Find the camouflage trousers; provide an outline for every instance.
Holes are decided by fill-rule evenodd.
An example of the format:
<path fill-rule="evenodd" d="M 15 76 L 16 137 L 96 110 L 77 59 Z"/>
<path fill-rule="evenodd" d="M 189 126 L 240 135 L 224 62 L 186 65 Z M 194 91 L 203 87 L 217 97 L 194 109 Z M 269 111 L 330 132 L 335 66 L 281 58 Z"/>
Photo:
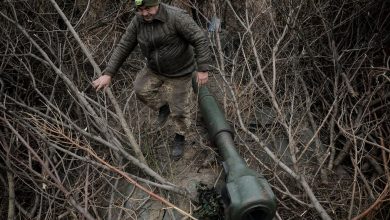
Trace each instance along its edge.
<path fill-rule="evenodd" d="M 171 112 L 170 114 L 173 124 L 173 128 L 175 133 L 185 136 L 190 125 L 190 101 L 192 89 L 191 82 L 192 74 L 181 77 L 177 77 L 173 78 L 167 77 L 153 73 L 149 68 L 145 67 L 138 74 L 134 83 L 134 89 L 138 99 L 153 110 L 157 111 L 164 105 L 168 104 Z"/>

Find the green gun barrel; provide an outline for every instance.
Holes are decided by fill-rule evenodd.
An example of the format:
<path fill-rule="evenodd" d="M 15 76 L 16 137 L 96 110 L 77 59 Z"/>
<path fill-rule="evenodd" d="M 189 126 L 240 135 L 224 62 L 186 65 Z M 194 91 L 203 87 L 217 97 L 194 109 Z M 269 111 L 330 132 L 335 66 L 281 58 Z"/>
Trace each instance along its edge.
<path fill-rule="evenodd" d="M 240 156 L 234 146 L 233 137 L 233 132 L 228 124 L 215 99 L 205 86 L 198 87 L 193 82 L 194 91 L 198 93 L 198 100 L 202 116 L 207 127 L 210 138 L 218 148 L 224 160 L 223 164 L 226 176 L 226 185 L 222 191 L 222 195 L 225 205 L 226 220 L 272 220 L 275 215 L 276 209 L 276 198 L 270 186 L 266 180 L 262 175 L 247 167 L 245 162 Z"/>

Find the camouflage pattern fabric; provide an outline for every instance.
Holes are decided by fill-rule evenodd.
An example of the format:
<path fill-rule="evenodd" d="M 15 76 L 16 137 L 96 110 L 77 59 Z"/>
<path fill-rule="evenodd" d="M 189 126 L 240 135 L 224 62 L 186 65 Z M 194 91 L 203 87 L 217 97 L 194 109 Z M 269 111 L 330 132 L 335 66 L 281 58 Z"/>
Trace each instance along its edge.
<path fill-rule="evenodd" d="M 191 82 L 192 74 L 188 74 L 184 76 L 172 78 L 156 74 L 147 67 L 146 67 L 138 73 L 134 84 L 134 88 L 137 98 L 146 105 L 156 111 L 165 104 L 169 105 L 171 113 L 170 116 L 173 123 L 174 132 L 181 135 L 185 135 L 187 132 L 190 125 L 190 101 L 192 89 Z"/>

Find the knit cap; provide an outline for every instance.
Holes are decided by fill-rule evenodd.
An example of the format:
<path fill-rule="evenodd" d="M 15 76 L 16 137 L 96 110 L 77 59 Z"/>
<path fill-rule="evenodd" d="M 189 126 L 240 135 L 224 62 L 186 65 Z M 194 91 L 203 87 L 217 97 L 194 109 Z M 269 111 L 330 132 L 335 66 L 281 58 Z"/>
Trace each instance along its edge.
<path fill-rule="evenodd" d="M 159 0 L 135 0 L 135 6 L 138 7 L 144 6 L 148 7 L 155 6 L 159 4 Z"/>

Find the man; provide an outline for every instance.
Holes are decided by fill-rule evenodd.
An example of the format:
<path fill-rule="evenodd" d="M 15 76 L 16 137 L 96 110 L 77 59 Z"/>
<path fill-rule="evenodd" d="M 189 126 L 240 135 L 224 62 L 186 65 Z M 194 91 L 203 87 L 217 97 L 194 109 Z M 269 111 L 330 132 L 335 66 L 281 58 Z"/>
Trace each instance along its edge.
<path fill-rule="evenodd" d="M 132 20 L 114 51 L 105 70 L 103 71 L 103 75 L 93 82 L 93 86 L 98 90 L 107 87 L 110 83 L 112 78 L 138 43 L 142 53 L 145 56 L 147 65 L 137 76 L 133 86 L 138 99 L 154 110 L 159 111 L 157 122 L 162 127 L 170 114 L 172 119 L 175 135 L 172 147 L 171 155 L 174 160 L 180 159 L 183 153 L 185 141 L 185 136 L 190 125 L 190 120 L 189 115 L 190 111 L 189 106 L 191 91 L 191 83 L 192 75 L 195 71 L 198 86 L 207 83 L 210 57 L 210 53 L 207 39 L 201 29 L 186 12 L 178 8 L 167 5 L 156 0 L 135 0 L 136 10 L 136 15 Z M 164 84 L 165 89 L 161 89 Z"/>

